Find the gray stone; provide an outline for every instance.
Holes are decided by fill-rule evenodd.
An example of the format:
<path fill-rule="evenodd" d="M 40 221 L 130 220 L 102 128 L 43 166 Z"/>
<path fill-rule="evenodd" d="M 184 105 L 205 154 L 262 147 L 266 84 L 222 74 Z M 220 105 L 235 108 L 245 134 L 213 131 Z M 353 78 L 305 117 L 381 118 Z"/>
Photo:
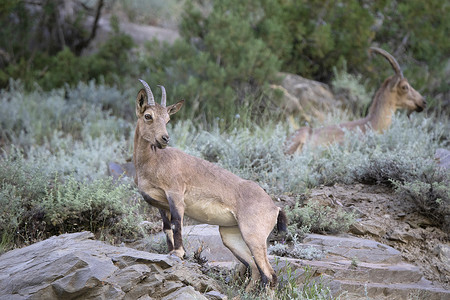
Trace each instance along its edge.
<path fill-rule="evenodd" d="M 182 288 L 171 294 L 161 299 L 164 300 L 202 300 L 202 299 L 206 300 L 208 299 L 193 288 L 189 286 Z"/>
<path fill-rule="evenodd" d="M 397 263 L 401 261 L 401 253 L 393 248 L 389 246 L 371 240 L 351 237 L 323 236 L 325 235 L 309 234 L 303 241 L 304 244 L 318 245 L 322 246 L 322 250 L 326 253 L 348 259 L 356 259 L 362 262 L 379 263 Z"/>
<path fill-rule="evenodd" d="M 227 296 L 219 292 L 215 291 L 210 291 L 205 294 L 206 298 L 208 298 L 210 300 L 227 300 L 228 298 Z"/>
<path fill-rule="evenodd" d="M 281 85 L 271 85 L 272 89 L 277 90 L 282 92 L 282 97 L 278 99 L 275 96 L 274 99 L 279 100 L 278 106 L 282 109 L 289 115 L 300 116 L 309 122 L 312 116 L 320 120 L 324 120 L 326 112 L 336 108 L 336 106 L 342 104 L 336 100 L 330 89 L 326 84 L 312 80 L 307 79 L 295 74 L 285 73 L 279 73 L 279 75 L 282 79 Z"/>
<path fill-rule="evenodd" d="M 83 232 L 57 236 L 21 249 L 15 249 L 0 256 L 0 299 L 134 299 L 160 299 L 165 297 L 169 299 L 179 299 L 180 295 L 193 296 L 185 299 L 206 299 L 201 293 L 215 289 L 217 284 L 201 272 L 198 265 L 176 259 L 166 255 L 148 253 L 124 247 L 115 247 L 99 241 L 93 240 L 93 233 Z"/>
<path fill-rule="evenodd" d="M 353 223 L 348 230 L 352 233 L 358 235 L 364 235 L 368 234 L 379 237 L 383 237 L 386 233 L 386 229 L 375 222 L 368 220 L 366 221 L 362 221 Z"/>

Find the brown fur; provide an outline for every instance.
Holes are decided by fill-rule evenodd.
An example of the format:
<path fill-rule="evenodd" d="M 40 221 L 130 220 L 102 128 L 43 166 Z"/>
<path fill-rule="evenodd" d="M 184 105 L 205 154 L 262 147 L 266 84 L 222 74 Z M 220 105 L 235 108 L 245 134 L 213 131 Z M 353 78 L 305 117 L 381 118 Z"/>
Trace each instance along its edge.
<path fill-rule="evenodd" d="M 278 221 L 278 228 L 286 229 L 286 217 L 262 188 L 252 181 L 245 180 L 214 164 L 196 157 L 191 156 L 175 148 L 167 147 L 168 136 L 166 126 L 170 115 L 181 109 L 182 101 L 166 108 L 158 104 L 152 105 L 146 104 L 146 92 L 142 89 L 138 94 L 136 105 L 137 121 L 134 144 L 134 161 L 136 169 L 135 181 L 145 200 L 154 206 L 160 208 L 170 253 L 181 258 L 185 255 L 181 236 L 183 216 L 186 215 L 203 223 L 218 225 L 223 242 L 242 263 L 252 270 L 252 280 L 248 290 L 260 279 L 274 287 L 276 281 L 276 276 L 268 261 L 266 241 L 268 236 Z M 151 120 L 145 120 L 145 114 L 152 116 Z"/>
<path fill-rule="evenodd" d="M 382 85 L 375 94 L 367 116 L 365 118 L 350 122 L 314 129 L 307 127 L 303 127 L 299 129 L 287 140 L 285 154 L 292 154 L 296 152 L 300 152 L 305 144 L 311 147 L 315 147 L 343 141 L 344 137 L 344 129 L 351 130 L 359 129 L 364 133 L 369 126 L 374 130 L 380 133 L 389 128 L 392 122 L 392 117 L 396 110 L 401 109 L 407 109 L 409 113 L 415 111 L 421 111 L 425 108 L 426 104 L 424 97 L 411 86 L 401 72 L 400 68 L 394 58 L 384 51 L 377 48 L 370 48 L 386 57 L 395 70 L 396 74 L 386 79 Z"/>

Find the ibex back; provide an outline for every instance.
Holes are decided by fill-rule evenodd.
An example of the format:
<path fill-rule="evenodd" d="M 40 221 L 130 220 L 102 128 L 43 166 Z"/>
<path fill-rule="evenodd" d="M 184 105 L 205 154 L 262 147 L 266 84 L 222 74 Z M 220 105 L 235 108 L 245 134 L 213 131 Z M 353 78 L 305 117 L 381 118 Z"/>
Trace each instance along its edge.
<path fill-rule="evenodd" d="M 330 126 L 314 129 L 307 127 L 303 127 L 299 129 L 287 140 L 285 154 L 292 154 L 296 152 L 300 152 L 305 144 L 311 147 L 315 147 L 319 145 L 326 145 L 335 142 L 341 142 L 344 138 L 345 133 L 344 129 L 351 130 L 359 128 L 363 133 L 370 127 L 377 132 L 381 132 L 387 129 L 391 125 L 393 113 L 399 109 L 406 109 L 410 112 L 416 111 L 421 112 L 427 104 L 424 97 L 411 86 L 403 75 L 398 63 L 393 56 L 384 50 L 376 47 L 371 47 L 369 52 L 375 52 L 383 56 L 388 60 L 396 74 L 385 80 L 383 84 L 374 95 L 368 114 L 365 118 L 350 122 L 342 123 L 338 125 Z"/>
<path fill-rule="evenodd" d="M 275 285 L 277 278 L 267 258 L 267 239 L 274 226 L 278 224 L 278 230 L 286 231 L 286 216 L 273 202 L 269 195 L 254 182 L 242 179 L 210 162 L 189 155 L 177 149 L 168 146 L 169 136 L 166 127 L 171 115 L 175 113 L 181 108 L 183 101 L 166 107 L 166 94 L 163 88 L 161 105 L 156 103 L 151 90 L 147 83 L 141 80 L 145 88 L 140 90 L 137 96 L 136 107 L 137 122 L 134 143 L 134 162 L 136 170 L 135 181 L 144 199 L 150 204 L 160 209 L 163 222 L 163 229 L 166 234 L 168 247 L 171 254 L 182 258 L 185 253 L 182 242 L 182 232 L 183 216 L 186 215 L 203 223 L 218 225 L 221 237 L 225 246 L 251 271 L 252 279 L 247 289 L 251 289 L 260 278 L 264 284 Z"/>

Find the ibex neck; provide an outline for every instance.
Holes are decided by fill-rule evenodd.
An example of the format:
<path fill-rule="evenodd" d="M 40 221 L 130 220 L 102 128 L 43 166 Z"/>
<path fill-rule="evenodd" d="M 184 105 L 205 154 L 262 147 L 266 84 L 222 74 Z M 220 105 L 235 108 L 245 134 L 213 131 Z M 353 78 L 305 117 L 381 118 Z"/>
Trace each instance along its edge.
<path fill-rule="evenodd" d="M 154 152 L 151 148 L 151 144 L 140 136 L 139 127 L 140 126 L 136 126 L 134 141 L 134 148 L 133 155 L 134 163 L 136 168 L 141 165 L 148 161 L 153 155 L 155 151 Z"/>
<path fill-rule="evenodd" d="M 369 108 L 369 112 L 366 119 L 375 131 L 381 132 L 385 130 L 390 127 L 392 121 L 392 117 L 394 113 L 396 108 L 391 98 L 392 96 L 389 91 L 386 87 L 381 87 L 377 92 L 374 97 L 371 107 Z"/>

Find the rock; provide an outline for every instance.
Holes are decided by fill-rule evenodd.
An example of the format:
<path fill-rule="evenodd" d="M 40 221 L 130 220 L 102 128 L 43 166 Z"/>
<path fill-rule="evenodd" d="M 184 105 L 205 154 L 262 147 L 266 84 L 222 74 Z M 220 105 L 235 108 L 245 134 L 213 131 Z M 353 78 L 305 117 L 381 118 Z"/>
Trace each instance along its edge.
<path fill-rule="evenodd" d="M 108 165 L 108 175 L 114 177 L 112 178 L 116 181 L 120 181 L 123 177 L 128 177 L 133 179 L 136 173 L 134 165 L 135 164 L 131 162 L 127 162 L 122 164 L 114 162 L 109 162 Z"/>
<path fill-rule="evenodd" d="M 120 23 L 120 31 L 132 37 L 133 41 L 140 47 L 144 46 L 145 42 L 151 41 L 155 39 L 162 43 L 162 42 L 166 42 L 169 44 L 173 44 L 175 40 L 179 38 L 179 33 L 176 31 L 171 29 L 148 25 L 131 23 L 121 20 Z M 114 31 L 111 25 L 110 16 L 104 15 L 99 21 L 95 37 L 90 44 L 88 48 L 83 51 L 83 54 L 88 54 L 94 52 L 99 46 L 107 40 Z M 92 24 L 93 18 L 88 16 L 88 22 Z"/>
<path fill-rule="evenodd" d="M 12 250 L 0 256 L 0 299 L 63 299 L 67 298 L 98 299 L 189 299 L 207 299 L 203 295 L 206 291 L 217 290 L 217 283 L 202 273 L 199 265 L 175 259 L 170 256 L 145 252 L 125 247 L 115 247 L 99 241 L 93 240 L 94 236 L 89 231 L 71 234 L 66 234 L 51 238 L 24 248 Z"/>
<path fill-rule="evenodd" d="M 383 244 L 371 240 L 351 237 L 347 237 L 327 236 L 315 234 L 308 234 L 302 242 L 307 245 L 320 245 L 323 251 L 331 255 L 332 255 L 346 259 L 357 259 L 361 262 L 376 263 L 397 263 L 401 261 L 401 253 L 393 248 Z"/>
<path fill-rule="evenodd" d="M 216 291 L 210 291 L 212 292 L 208 292 L 204 295 L 210 300 L 227 300 L 228 298 L 227 296 Z"/>
<path fill-rule="evenodd" d="M 167 296 L 161 299 L 164 300 L 200 300 L 204 299 L 206 300 L 208 299 L 190 286 L 186 286 Z"/>
<path fill-rule="evenodd" d="M 377 222 L 374 222 L 370 220 L 364 220 L 366 221 L 362 221 L 356 222 L 350 226 L 349 231 L 354 234 L 359 235 L 364 235 L 368 234 L 379 237 L 383 237 L 386 233 L 386 231 L 384 227 L 379 225 Z"/>
<path fill-rule="evenodd" d="M 340 104 L 335 98 L 330 89 L 326 84 L 304 78 L 298 75 L 286 73 L 280 73 L 279 75 L 283 78 L 280 86 L 272 86 L 273 89 L 276 89 L 282 92 L 282 97 L 278 105 L 289 115 L 299 115 L 304 119 L 309 122 L 312 115 L 322 121 L 325 117 L 324 112 L 328 111 Z"/>
<path fill-rule="evenodd" d="M 446 244 L 440 244 L 435 248 L 435 252 L 441 261 L 450 269 L 450 246 Z"/>
<path fill-rule="evenodd" d="M 408 231 L 403 228 L 394 228 L 387 233 L 387 237 L 389 240 L 400 241 L 404 243 L 407 243 L 412 241 L 419 240 L 423 239 L 421 235 L 420 235 L 415 231 Z"/>

